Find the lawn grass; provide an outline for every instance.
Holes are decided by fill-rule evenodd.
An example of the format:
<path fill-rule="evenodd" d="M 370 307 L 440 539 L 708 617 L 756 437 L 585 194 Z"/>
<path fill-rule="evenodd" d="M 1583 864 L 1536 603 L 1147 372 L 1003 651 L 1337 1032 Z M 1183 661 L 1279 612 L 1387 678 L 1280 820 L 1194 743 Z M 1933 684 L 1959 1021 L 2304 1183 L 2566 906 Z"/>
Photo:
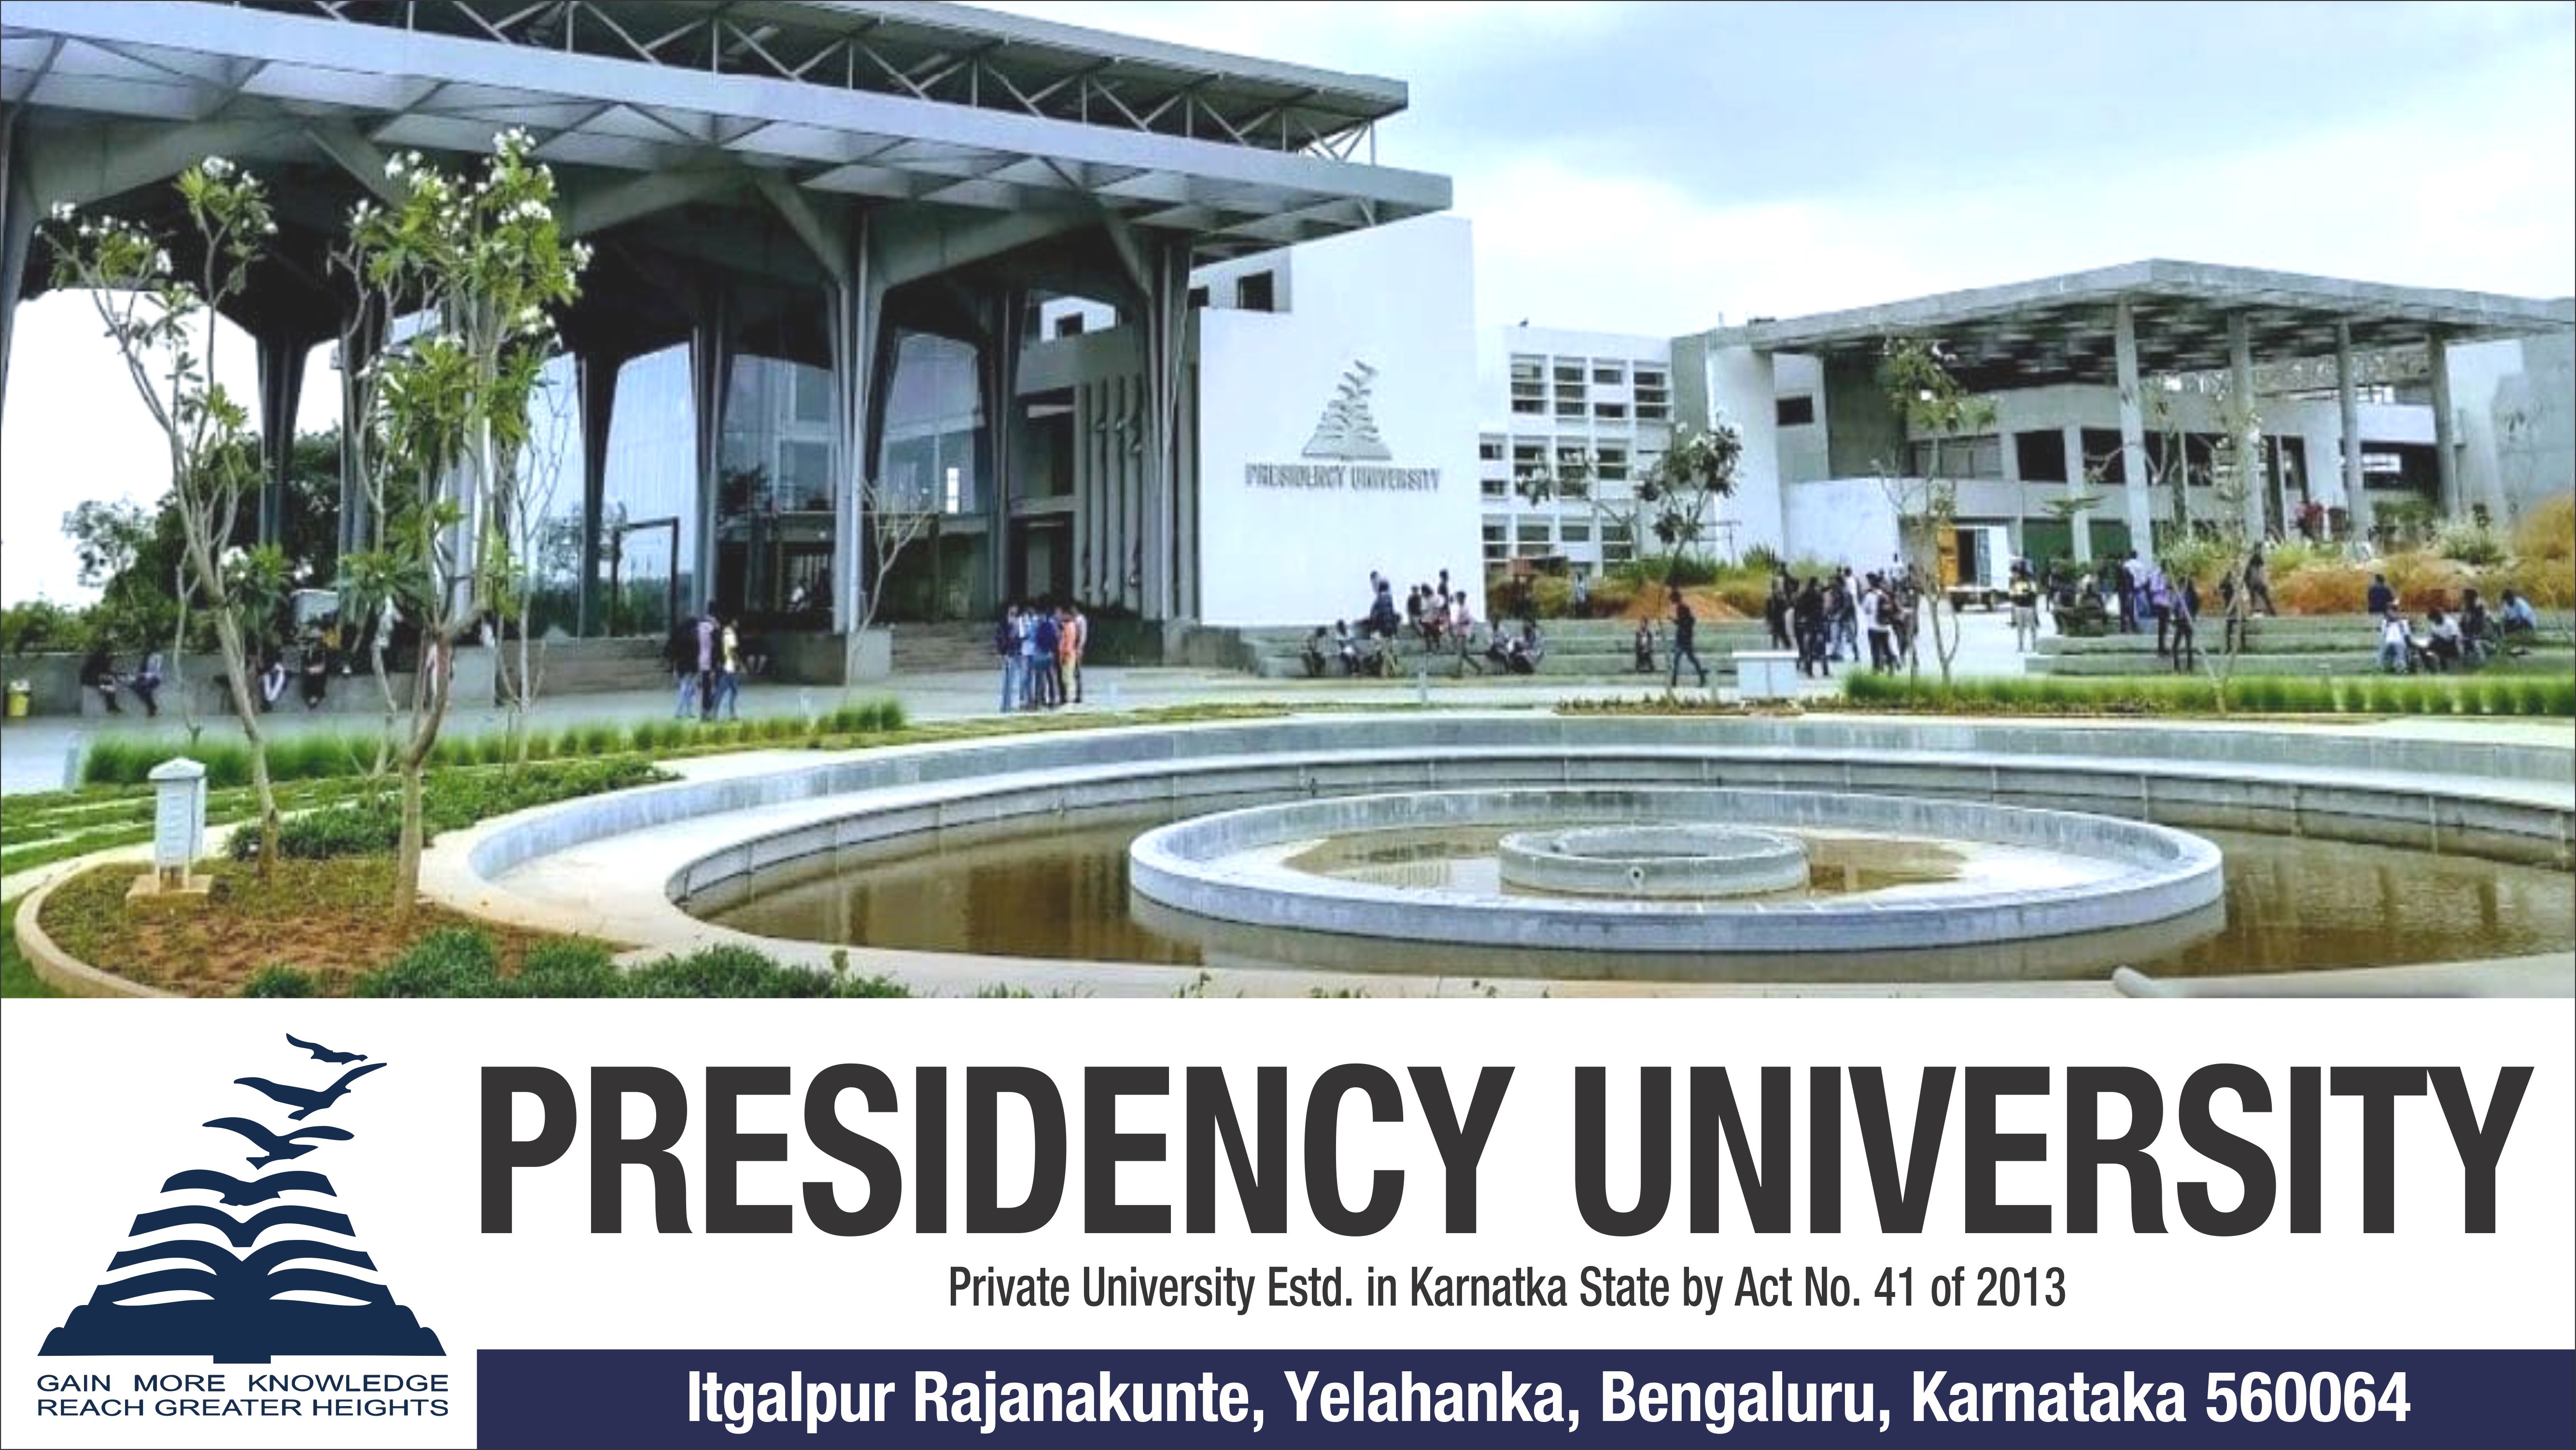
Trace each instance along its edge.
<path fill-rule="evenodd" d="M 381 856 L 312 861 L 280 860 L 265 883 L 251 866 L 224 860 L 207 864 L 214 886 L 205 900 L 130 907 L 125 896 L 138 871 L 132 865 L 101 865 L 58 884 L 43 904 L 42 925 L 55 942 L 76 959 L 143 984 L 187 996 L 235 996 L 261 967 L 288 962 L 334 982 L 386 965 L 441 928 L 470 926 L 489 935 L 506 970 L 513 970 L 531 947 L 561 938 L 480 923 L 425 903 L 405 923 L 392 906 L 393 861 Z"/>
<path fill-rule="evenodd" d="M 18 948 L 14 930 L 17 913 L 23 897 L 0 903 L 0 998 L 48 998 L 62 995 L 35 973 L 31 963 Z"/>

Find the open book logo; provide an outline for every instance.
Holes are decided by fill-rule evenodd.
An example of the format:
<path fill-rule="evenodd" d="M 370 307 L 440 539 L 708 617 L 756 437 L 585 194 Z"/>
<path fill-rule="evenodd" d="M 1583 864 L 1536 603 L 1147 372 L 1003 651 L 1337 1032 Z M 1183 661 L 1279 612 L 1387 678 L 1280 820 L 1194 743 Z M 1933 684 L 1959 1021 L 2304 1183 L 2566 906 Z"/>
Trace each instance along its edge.
<path fill-rule="evenodd" d="M 1378 370 L 1363 361 L 1355 361 L 1344 376 L 1302 452 L 1303 457 L 1352 461 L 1389 461 L 1393 453 L 1381 437 L 1371 410 L 1371 390 Z"/>
<path fill-rule="evenodd" d="M 345 1128 L 305 1121 L 332 1108 L 385 1063 L 290 1036 L 285 1041 L 312 1062 L 340 1069 L 328 1084 L 312 1088 L 253 1076 L 233 1081 L 268 1101 L 245 1111 L 267 1114 L 285 1107 L 283 1131 L 248 1115 L 217 1116 L 201 1125 L 222 1137 L 225 1156 L 248 1144 L 249 1178 L 200 1166 L 166 1178 L 159 1203 L 138 1214 L 97 1289 L 44 1342 L 41 1355 L 209 1355 L 216 1363 L 267 1363 L 275 1354 L 444 1356 L 438 1337 L 392 1297 L 325 1174 L 306 1167 L 276 1168 L 356 1136 Z"/>

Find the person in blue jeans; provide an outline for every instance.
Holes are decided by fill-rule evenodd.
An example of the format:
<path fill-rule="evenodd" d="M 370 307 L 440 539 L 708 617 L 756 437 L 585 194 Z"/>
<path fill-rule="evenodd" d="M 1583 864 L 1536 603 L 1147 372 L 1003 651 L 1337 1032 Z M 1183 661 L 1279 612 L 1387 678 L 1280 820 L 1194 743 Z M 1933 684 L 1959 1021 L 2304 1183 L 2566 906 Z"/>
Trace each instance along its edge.
<path fill-rule="evenodd" d="M 1023 688 L 1022 626 L 1019 606 L 1007 605 L 994 633 L 994 649 L 1003 664 L 999 710 L 1009 712 L 1019 707 Z"/>

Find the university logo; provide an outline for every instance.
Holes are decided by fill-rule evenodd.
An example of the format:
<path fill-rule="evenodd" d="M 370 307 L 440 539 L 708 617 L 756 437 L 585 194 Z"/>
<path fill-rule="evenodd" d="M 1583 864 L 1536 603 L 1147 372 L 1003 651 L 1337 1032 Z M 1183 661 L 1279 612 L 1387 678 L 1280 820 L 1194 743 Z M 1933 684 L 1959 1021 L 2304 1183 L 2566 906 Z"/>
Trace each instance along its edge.
<path fill-rule="evenodd" d="M 1391 450 L 1381 437 L 1370 407 L 1371 391 L 1378 370 L 1363 361 L 1355 361 L 1338 386 L 1335 396 L 1326 406 L 1316 428 L 1301 452 L 1305 458 L 1382 463 L 1392 458 Z"/>
<path fill-rule="evenodd" d="M 254 1076 L 234 1080 L 268 1101 L 254 1113 L 286 1108 L 284 1132 L 252 1116 L 218 1116 L 201 1125 L 248 1143 L 249 1178 L 199 1166 L 176 1172 L 162 1184 L 162 1202 L 138 1215 L 106 1269 L 111 1276 L 44 1341 L 42 1355 L 207 1355 L 219 1363 L 267 1363 L 275 1354 L 443 1356 L 441 1342 L 377 1280 L 374 1262 L 362 1248 L 327 1176 L 305 1167 L 277 1169 L 356 1135 L 327 1123 L 297 1126 L 332 1109 L 366 1077 L 388 1064 L 289 1036 L 286 1042 L 328 1068 L 343 1069 L 326 1085 L 310 1088 Z"/>

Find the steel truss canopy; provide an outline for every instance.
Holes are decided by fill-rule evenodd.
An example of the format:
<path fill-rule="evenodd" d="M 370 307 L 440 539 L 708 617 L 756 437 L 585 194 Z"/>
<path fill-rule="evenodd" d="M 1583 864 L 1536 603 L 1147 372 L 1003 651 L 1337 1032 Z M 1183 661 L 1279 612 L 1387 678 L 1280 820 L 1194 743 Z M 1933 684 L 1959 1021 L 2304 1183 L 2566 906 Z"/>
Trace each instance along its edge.
<path fill-rule="evenodd" d="M 2482 293 L 2397 286 L 2236 267 L 2157 259 L 2041 279 L 1785 320 L 1765 320 L 1706 333 L 1710 346 L 1829 356 L 1875 355 L 1889 336 L 1936 339 L 1955 353 L 1954 371 L 1964 385 L 1980 391 L 2114 381 L 2115 319 L 2118 303 L 2131 307 L 2141 370 L 2156 373 L 2220 372 L 2229 367 L 2228 326 L 2232 314 L 2245 317 L 2254 356 L 2272 364 L 2333 355 L 2346 325 L 2355 350 L 2421 348 L 2428 340 L 2477 341 L 2564 331 L 2576 322 L 2576 303 Z"/>
<path fill-rule="evenodd" d="M 1188 237 L 1204 256 L 1242 255 L 1447 208 L 1448 178 L 1373 165 L 1374 124 L 1406 107 L 1404 84 L 1168 45 L 952 4 L 563 0 L 303 0 L 242 4 L 13 0 L 0 15 L 0 98 L 37 125 L 79 126 L 97 139 L 86 173 L 45 178 L 53 198 L 82 204 L 176 171 L 193 153 L 142 179 L 119 156 L 155 139 L 250 160 L 324 160 L 379 190 L 387 150 L 483 151 L 503 127 L 525 127 L 558 169 L 629 175 L 630 191 L 589 209 L 575 193 L 574 224 L 586 231 L 746 185 L 984 214 L 1079 213 Z"/>

